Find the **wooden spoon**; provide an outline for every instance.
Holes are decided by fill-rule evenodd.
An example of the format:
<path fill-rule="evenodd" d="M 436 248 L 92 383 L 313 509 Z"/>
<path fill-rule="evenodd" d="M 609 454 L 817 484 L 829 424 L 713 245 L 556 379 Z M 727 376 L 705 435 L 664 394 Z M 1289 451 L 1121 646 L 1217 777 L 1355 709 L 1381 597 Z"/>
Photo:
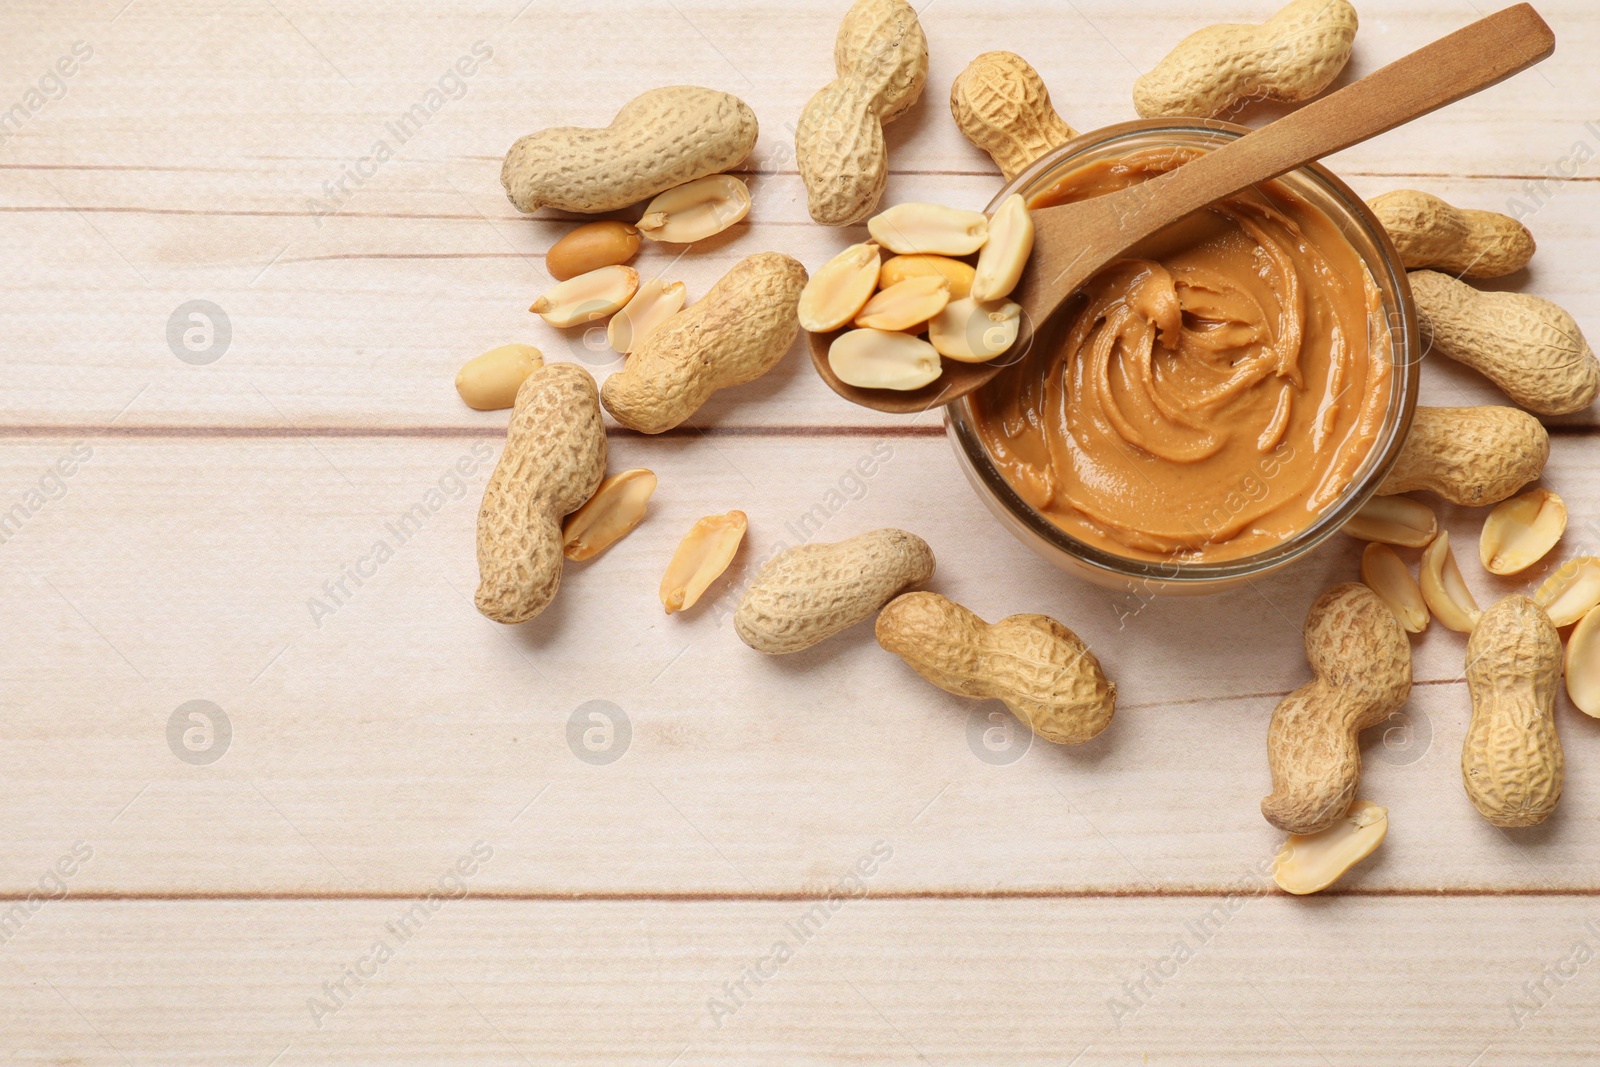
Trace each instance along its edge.
<path fill-rule="evenodd" d="M 1132 246 L 1215 201 L 1384 132 L 1497 83 L 1549 56 L 1554 48 L 1554 34 L 1529 3 L 1522 3 L 1481 19 L 1267 125 L 1227 143 L 1163 175 L 1129 189 L 1075 203 L 1032 210 L 1036 239 L 1030 263 L 1011 298 L 1022 307 L 1022 324 L 1012 352 L 1026 351 L 1034 329 L 1100 270 Z M 863 406 L 893 413 L 913 413 L 949 403 L 984 385 L 1009 363 L 1005 355 L 990 363 L 972 364 L 944 360 L 941 378 L 918 390 L 901 392 L 853 387 L 839 380 L 827 362 L 827 349 L 836 333 L 811 336 L 811 357 L 820 376 L 841 396 Z"/>

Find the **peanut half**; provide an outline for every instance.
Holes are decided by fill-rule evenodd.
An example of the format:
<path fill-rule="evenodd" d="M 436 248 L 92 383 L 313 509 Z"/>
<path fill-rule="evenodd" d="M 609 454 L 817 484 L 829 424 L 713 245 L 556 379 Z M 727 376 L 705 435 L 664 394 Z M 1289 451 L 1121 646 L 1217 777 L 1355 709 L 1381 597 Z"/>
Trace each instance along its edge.
<path fill-rule="evenodd" d="M 977 699 L 999 699 L 1040 738 L 1059 744 L 1079 744 L 1094 738 L 1109 725 L 1114 715 L 1116 688 L 1105 676 L 1097 659 L 1073 631 L 1046 615 L 1012 615 L 991 625 L 964 607 L 934 593 L 913 592 L 901 595 L 881 610 L 874 629 L 880 646 L 900 657 L 928 681 L 954 695 Z"/>
<path fill-rule="evenodd" d="M 625 306 L 638 290 L 640 277 L 634 267 L 614 265 L 600 268 L 559 283 L 540 296 L 528 310 L 540 315 L 551 327 L 566 328 L 587 323 L 613 314 Z"/>
<path fill-rule="evenodd" d="M 521 384 L 534 372 L 544 365 L 541 352 L 531 345 L 508 344 L 487 351 L 468 361 L 457 374 L 454 385 L 466 405 L 476 410 L 498 410 L 512 407 Z"/>
<path fill-rule="evenodd" d="M 1291 835 L 1274 861 L 1273 870 L 1275 882 L 1284 890 L 1295 895 L 1313 894 L 1329 887 L 1351 868 L 1376 850 L 1387 836 L 1387 808 L 1357 799 L 1342 818 L 1332 826 L 1316 833 Z"/>
<path fill-rule="evenodd" d="M 1467 644 L 1465 672 L 1472 702 L 1472 716 L 1463 746 L 1462 769 L 1466 793 L 1481 813 L 1493 824 L 1503 827 L 1529 826 L 1542 822 L 1555 808 L 1561 796 L 1564 776 L 1564 758 L 1554 719 L 1554 705 L 1562 664 L 1562 646 L 1554 623 L 1528 597 L 1509 596 L 1485 611 Z"/>
<path fill-rule="evenodd" d="M 801 327 L 815 333 L 831 332 L 849 323 L 871 298 L 880 281 L 880 258 L 878 244 L 867 242 L 847 247 L 814 272 L 802 291 L 798 305 L 798 316 Z"/>
<path fill-rule="evenodd" d="M 1482 506 L 1498 503 L 1539 478 L 1550 453 L 1548 433 L 1536 417 L 1515 408 L 1499 406 L 1439 408 L 1419 406 L 1400 454 L 1378 493 L 1391 496 L 1419 489 L 1432 490 L 1449 501 L 1466 506 Z"/>
<path fill-rule="evenodd" d="M 693 607 L 712 583 L 726 571 L 738 550 L 748 526 L 747 516 L 741 511 L 735 510 L 724 514 L 705 517 L 697 521 L 678 546 L 666 570 L 660 586 L 660 598 L 667 615 Z"/>
<path fill-rule="evenodd" d="M 971 363 L 986 362 L 1006 352 L 1016 341 L 1020 324 L 1021 309 L 1018 304 L 1003 299 L 981 304 L 974 296 L 964 299 L 951 301 L 929 324 L 929 341 L 939 354 L 958 361 Z"/>
<path fill-rule="evenodd" d="M 1299 103 L 1317 96 L 1336 78 L 1349 59 L 1358 24 L 1355 8 L 1346 0 L 1294 0 L 1261 25 L 1216 24 L 1187 36 L 1153 69 L 1135 81 L 1134 103 L 1140 117 L 1178 116 L 1217 117 L 1246 102 L 1257 100 Z"/>
<path fill-rule="evenodd" d="M 563 281 L 602 267 L 627 263 L 637 254 L 641 243 L 639 232 L 634 226 L 620 221 L 609 220 L 590 223 L 577 227 L 552 245 L 546 254 L 546 269 L 556 280 Z"/>
<path fill-rule="evenodd" d="M 970 294 L 976 268 L 962 260 L 931 254 L 895 255 L 883 263 L 879 283 L 884 289 L 914 277 L 936 275 L 944 277 L 948 283 L 951 300 L 963 299 Z"/>
<path fill-rule="evenodd" d="M 1412 685 L 1411 648 L 1405 633 L 1389 608 L 1366 585 L 1347 583 L 1330 588 L 1311 605 L 1304 628 L 1305 655 L 1315 678 L 1284 698 L 1274 711 L 1268 734 L 1268 756 L 1274 791 L 1260 803 L 1264 817 L 1276 827 L 1294 834 L 1311 834 L 1330 828 L 1351 808 L 1360 773 L 1359 732 L 1383 722 L 1406 702 Z"/>
<path fill-rule="evenodd" d="M 1532 234 L 1518 220 L 1495 212 L 1456 208 L 1437 196 L 1414 190 L 1396 190 L 1374 198 L 1368 203 L 1391 238 L 1407 269 L 1435 268 L 1456 277 L 1491 278 L 1513 273 L 1527 265 L 1536 249 Z"/>
<path fill-rule="evenodd" d="M 657 476 L 649 470 L 640 468 L 627 470 L 605 478 L 591 498 L 567 519 L 563 526 L 563 550 L 566 559 L 581 562 L 598 556 L 637 527 L 646 514 L 648 502 L 657 485 Z"/>
<path fill-rule="evenodd" d="M 745 183 L 736 177 L 724 174 L 701 178 L 658 195 L 647 207 L 638 225 L 639 231 L 648 239 L 659 242 L 689 244 L 725 231 L 745 218 L 751 207 L 751 195 Z"/>
<path fill-rule="evenodd" d="M 1582 556 L 1568 560 L 1538 587 L 1533 597 L 1535 604 L 1545 611 L 1557 627 L 1564 627 L 1577 622 L 1600 604 L 1600 557 Z"/>
<path fill-rule="evenodd" d="M 927 43 L 914 8 L 904 0 L 857 0 L 844 16 L 835 42 L 834 61 L 837 78 L 819 91 L 807 103 L 796 126 L 796 164 L 808 191 L 808 208 L 815 221 L 824 225 L 841 226 L 858 223 L 875 209 L 887 183 L 888 161 L 883 128 L 910 108 L 922 94 L 928 71 Z"/>
<path fill-rule="evenodd" d="M 903 331 L 923 324 L 936 315 L 946 306 L 950 298 L 948 283 L 942 276 L 933 275 L 912 278 L 881 290 L 873 296 L 855 317 L 854 324 L 858 327 L 889 331 Z"/>
<path fill-rule="evenodd" d="M 1005 200 L 990 219 L 988 236 L 980 251 L 970 295 L 979 302 L 992 302 L 1008 296 L 1018 283 L 1034 245 L 1035 229 L 1030 212 L 1020 194 L 1014 194 Z"/>
<path fill-rule="evenodd" d="M 1449 545 L 1448 531 L 1441 530 L 1433 542 L 1424 550 L 1420 564 L 1420 589 L 1427 606 L 1443 625 L 1458 632 L 1469 633 L 1474 630 L 1482 614 L 1465 582 Z"/>
<path fill-rule="evenodd" d="M 754 650 L 773 655 L 802 651 L 868 618 L 908 587 L 929 581 L 936 565 L 931 549 L 922 539 L 903 530 L 888 528 L 865 533 L 836 544 L 810 543 L 787 549 L 765 564 L 743 596 L 734 615 L 734 629 L 742 641 Z"/>
<path fill-rule="evenodd" d="M 870 329 L 856 329 L 840 335 L 829 345 L 828 364 L 839 380 L 856 387 L 906 391 L 918 389 L 936 380 L 942 372 L 939 354 L 931 344 L 907 333 Z"/>
<path fill-rule="evenodd" d="M 658 278 L 644 283 L 624 307 L 617 312 L 608 325 L 607 330 L 608 343 L 613 350 L 622 354 L 630 353 L 657 327 L 681 310 L 686 300 L 686 288 L 683 282 L 668 283 Z"/>
<path fill-rule="evenodd" d="M 1431 508 L 1419 501 L 1403 496 L 1373 496 L 1342 528 L 1344 533 L 1362 540 L 1409 547 L 1421 548 L 1431 543 L 1438 531 L 1437 517 Z"/>
<path fill-rule="evenodd" d="M 774 367 L 787 353 L 798 331 L 797 304 L 807 278 L 804 266 L 790 257 L 776 253 L 762 253 L 742 259 L 699 301 L 666 320 L 635 345 L 624 369 L 608 377 L 601 391 L 606 409 L 624 426 L 643 433 L 661 433 L 682 424 L 717 390 L 753 381 Z"/>
<path fill-rule="evenodd" d="M 1078 136 L 1053 109 L 1048 91 L 1037 71 L 1017 54 L 1005 51 L 990 51 L 977 56 L 953 81 L 949 105 L 958 127 L 971 143 L 988 154 L 1001 170 L 1008 183 L 1041 156 Z"/>
<path fill-rule="evenodd" d="M 896 205 L 868 220 L 868 229 L 875 241 L 898 254 L 931 253 L 949 256 L 969 255 L 983 246 L 989 235 L 989 218 L 982 213 L 924 203 L 909 202 Z"/>
<path fill-rule="evenodd" d="M 556 127 L 525 136 L 513 144 L 504 161 L 501 178 L 509 199 L 521 212 L 532 213 L 544 207 L 591 214 L 616 210 L 644 201 L 664 191 L 702 177 L 731 170 L 745 160 L 757 144 L 758 126 L 755 114 L 743 101 L 729 94 L 696 86 L 671 86 L 647 91 L 624 105 L 607 128 Z"/>
<path fill-rule="evenodd" d="M 1420 587 L 1403 560 L 1386 544 L 1370 543 L 1364 551 L 1361 562 L 1362 581 L 1382 599 L 1408 633 L 1422 633 L 1431 619 L 1426 600 Z"/>
<path fill-rule="evenodd" d="M 1600 392 L 1600 363 L 1571 315 L 1550 301 L 1525 293 L 1481 291 L 1448 275 L 1432 271 L 1412 271 L 1409 278 L 1424 338 L 1432 350 L 1484 374 L 1516 403 L 1534 413 L 1548 416 L 1568 414 L 1588 407 Z"/>
<path fill-rule="evenodd" d="M 1494 508 L 1484 522 L 1479 541 L 1480 561 L 1487 571 L 1500 575 L 1518 574 L 1545 557 L 1562 537 L 1567 523 L 1567 510 L 1561 497 L 1547 489 L 1537 488 L 1529 492 L 1503 502 Z"/>
<path fill-rule="evenodd" d="M 1600 611 L 1592 609 L 1582 617 L 1569 635 L 1565 657 L 1566 687 L 1572 703 L 1582 712 L 1592 717 L 1600 718 Z"/>
<path fill-rule="evenodd" d="M 520 623 L 539 615 L 554 598 L 560 583 L 563 549 L 562 518 L 581 507 L 594 493 L 605 473 L 606 439 L 594 378 L 574 363 L 547 364 L 527 378 L 519 389 L 504 449 L 486 488 L 478 517 L 477 548 L 480 576 L 475 602 L 484 616 L 501 623 Z"/>

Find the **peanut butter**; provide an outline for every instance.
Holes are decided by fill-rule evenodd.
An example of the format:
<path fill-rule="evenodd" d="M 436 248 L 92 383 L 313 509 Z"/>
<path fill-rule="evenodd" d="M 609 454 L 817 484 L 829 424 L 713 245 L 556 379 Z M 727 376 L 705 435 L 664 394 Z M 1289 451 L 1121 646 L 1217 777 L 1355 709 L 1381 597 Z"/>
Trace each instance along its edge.
<path fill-rule="evenodd" d="M 1193 216 L 1105 268 L 1037 336 L 1027 356 L 971 397 L 976 428 L 999 471 L 1025 501 L 1077 539 L 1120 556 L 1197 563 L 1235 559 L 1271 548 L 1306 528 L 1344 492 L 1374 444 L 1387 411 L 1392 365 L 1381 297 L 1359 253 L 1328 216 L 1277 181 L 1232 196 Z M 1034 201 L 1033 208 L 1084 199 L 1147 180 L 1197 156 L 1197 148 L 1150 148 L 1076 170 Z"/>

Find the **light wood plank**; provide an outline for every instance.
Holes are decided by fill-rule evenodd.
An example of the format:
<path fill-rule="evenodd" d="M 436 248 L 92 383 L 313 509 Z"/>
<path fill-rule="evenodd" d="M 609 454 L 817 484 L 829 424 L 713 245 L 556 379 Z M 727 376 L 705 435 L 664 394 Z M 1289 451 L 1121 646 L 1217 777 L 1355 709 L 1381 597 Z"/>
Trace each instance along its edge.
<path fill-rule="evenodd" d="M 473 610 L 475 501 L 493 450 L 485 439 L 101 440 L 67 487 L 7 542 L 0 612 L 18 621 L 4 678 L 8 743 L 0 748 L 0 791 L 9 829 L 0 845 L 0 887 L 14 892 L 64 842 L 86 835 L 107 844 L 81 886 L 107 892 L 411 892 L 463 835 L 503 832 L 507 854 L 481 885 L 509 892 L 786 892 L 814 885 L 869 837 L 895 835 L 904 856 L 881 884 L 898 891 L 989 892 L 1216 887 L 1280 841 L 1256 810 L 1267 784 L 1262 737 L 1276 698 L 1305 679 L 1298 628 L 1309 601 L 1330 582 L 1355 579 L 1359 545 L 1343 537 L 1289 572 L 1208 600 L 1143 601 L 1064 577 L 1003 534 L 965 486 L 940 438 L 613 439 L 612 468 L 646 464 L 662 477 L 650 520 L 598 562 L 570 568 L 556 604 L 534 623 L 506 630 Z M 765 659 L 738 643 L 727 620 L 739 585 L 781 544 L 807 535 L 832 540 L 884 524 L 923 533 L 941 561 L 933 587 L 991 618 L 1026 610 L 1054 613 L 1082 633 L 1121 688 L 1118 720 L 1100 739 L 1075 750 L 1041 744 L 1008 767 L 983 762 L 968 740 L 1000 706 L 963 701 L 933 689 L 877 647 L 867 626 L 794 657 Z M 1586 828 L 1600 811 L 1600 726 L 1561 703 L 1569 782 L 1558 816 L 1539 829 L 1504 835 L 1481 820 L 1462 794 L 1457 754 L 1467 715 L 1460 636 L 1435 628 L 1419 641 L 1412 709 L 1387 740 L 1369 733 L 1365 794 L 1392 807 L 1394 829 L 1381 857 L 1348 880 L 1350 890 L 1596 887 L 1600 873 Z M 689 616 L 665 618 L 655 597 L 661 567 L 696 516 L 743 507 L 753 528 L 730 589 Z M 1582 439 L 1558 438 L 1548 482 L 1566 494 L 1574 519 L 1564 554 L 1600 542 L 1600 503 Z M 190 767 L 167 748 L 168 717 L 192 699 L 215 700 L 233 721 L 233 747 L 214 766 Z M 568 719 L 588 700 L 611 701 L 631 718 L 632 746 L 610 766 L 586 765 L 568 745 Z M 31 440 L 6 449 L 3 483 L 15 493 L 34 483 L 68 446 Z M 1479 574 L 1473 550 L 1479 513 L 1448 514 L 1469 579 L 1484 603 L 1524 585 Z M 392 524 L 441 485 L 460 489 L 402 543 Z M 343 571 L 372 564 L 378 540 L 394 553 L 358 588 Z M 450 474 L 460 459 L 477 466 L 459 487 Z"/>
<path fill-rule="evenodd" d="M 790 931 L 808 911 L 808 903 L 505 903 L 448 900 L 403 943 L 386 927 L 406 913 L 410 901 L 48 903 L 6 947 L 0 973 L 0 1048 L 18 1062 L 311 1065 L 372 1061 L 472 1064 L 1076 1064 L 1087 1067 L 1185 1061 L 1292 1067 L 1403 1062 L 1425 1067 L 1591 1062 L 1596 914 L 1591 901 L 1560 899 L 1348 900 L 1258 899 L 1246 885 L 1231 899 L 976 902 L 846 900 L 806 942 Z M 717 1028 L 708 1004 L 782 942 L 792 950 Z M 319 1026 L 307 1003 L 359 962 L 370 975 Z M 1511 1007 L 1537 982 L 1545 989 L 1519 1027 Z M 389 941 L 394 956 L 374 968 L 374 945 Z"/>
<path fill-rule="evenodd" d="M 537 10 L 506 26 L 506 4 L 463 5 L 421 36 L 387 6 L 347 5 L 336 15 L 293 4 L 208 19 L 198 6 L 141 4 L 111 26 L 42 17 L 7 43 L 23 71 L 82 34 L 103 44 L 55 100 L 4 146 L 10 179 L 0 197 L 30 262 L 12 278 L 4 323 L 12 342 L 0 367 L 10 425 L 84 425 L 119 417 L 119 425 L 493 425 L 495 417 L 465 411 L 448 385 L 456 367 L 472 353 L 515 337 L 604 370 L 616 364 L 523 311 L 543 283 L 539 255 L 567 224 L 518 219 L 499 190 L 497 157 L 514 136 L 543 121 L 601 122 L 616 105 L 603 94 L 568 94 L 539 105 L 545 85 L 582 82 L 623 53 L 631 86 L 694 78 L 746 93 L 768 123 L 753 166 L 758 206 L 753 224 L 671 266 L 700 295 L 737 256 L 777 247 L 815 267 L 860 231 L 831 232 L 809 225 L 780 116 L 795 114 L 824 72 L 834 17 L 831 5 L 807 4 L 774 21 L 759 9 L 705 12 L 668 5 L 561 14 Z M 953 129 L 941 88 L 978 47 L 1033 42 L 1065 108 L 1084 129 L 1132 116 L 1124 97 L 1133 67 L 1151 63 L 1184 25 L 1223 15 L 1224 5 L 1202 5 L 1154 24 L 1095 2 L 1049 17 L 1024 4 L 982 12 L 945 4 L 927 13 L 935 60 L 926 102 L 892 130 L 897 166 L 888 199 L 925 198 L 980 207 L 995 189 L 991 168 Z M 1549 65 L 1334 161 L 1363 194 L 1416 184 L 1471 205 L 1504 208 L 1543 167 L 1592 134 L 1561 105 L 1585 71 L 1580 49 L 1562 49 Z M 1511 283 L 1559 301 L 1587 324 L 1600 319 L 1594 256 L 1597 183 L 1578 180 L 1550 186 L 1549 202 L 1531 218 L 1543 248 L 1530 274 Z M 484 33 L 504 45 L 426 127 L 352 193 L 339 216 L 320 220 L 306 206 L 408 106 Z M 841 404 L 793 357 L 774 377 L 715 400 L 696 418 L 699 425 L 887 425 L 886 418 Z M 1355 72 L 1453 26 L 1465 13 L 1452 6 L 1371 5 Z M 189 367 L 167 349 L 167 321 L 180 304 L 199 297 L 221 305 L 236 331 L 232 349 L 212 366 Z M 1549 4 L 1547 12 L 1565 37 L 1593 33 L 1594 15 L 1581 5 Z M 736 55 L 810 55 L 815 66 L 762 63 L 743 80 Z M 617 40 L 605 53 L 556 46 L 558 40 Z M 640 266 L 665 269 L 672 256 L 651 248 Z M 1515 175 L 1478 180 L 1420 177 L 1417 173 Z M 633 33 L 642 41 L 681 43 L 627 51 Z M 249 63 L 237 54 L 240 40 L 253 41 Z M 1475 381 L 1467 396 L 1495 396 Z M 1080 113 L 1065 101 L 1098 100 Z M 1458 373 L 1443 389 L 1458 396 Z"/>
<path fill-rule="evenodd" d="M 471 354 L 513 339 L 538 345 L 549 358 L 578 360 L 602 378 L 622 366 L 598 330 L 555 331 L 525 309 L 542 284 L 542 252 L 569 224 L 512 220 L 340 217 L 320 230 L 307 219 L 126 214 L 59 217 L 25 214 L 11 217 L 38 254 L 28 273 L 12 280 L 13 298 L 2 314 L 13 341 L 0 361 L 0 384 L 8 398 L 4 421 L 15 426 L 248 426 L 304 429 L 333 426 L 486 428 L 504 426 L 506 414 L 470 412 L 451 386 L 455 370 Z M 1566 306 L 1594 334 L 1600 321 L 1600 268 L 1590 251 L 1600 238 L 1600 184 L 1567 188 L 1530 219 L 1542 246 L 1531 269 L 1497 286 L 1537 293 Z M 651 246 L 639 260 L 641 270 L 684 279 L 696 299 L 739 257 L 770 248 L 786 249 L 814 269 L 865 229 L 836 233 L 804 224 L 804 194 L 797 177 L 778 175 L 754 179 L 756 193 L 778 218 L 748 225 L 717 248 L 680 259 Z M 815 377 L 799 340 L 786 360 L 758 383 L 717 394 L 691 421 L 692 426 L 890 426 L 898 420 L 840 401 Z M 220 305 L 233 328 L 233 346 L 214 363 L 196 367 L 177 358 L 167 342 L 168 322 L 180 305 L 197 298 Z M 1494 385 L 1437 356 L 1426 370 L 1425 403 L 1505 402 Z M 1468 206 L 1500 208 L 1518 187 L 1508 180 L 1427 180 L 1409 181 Z M 982 207 L 994 183 L 978 176 L 918 176 L 911 196 Z M 1352 178 L 1356 191 L 1370 197 L 1395 186 L 1391 178 Z M 107 252 L 107 239 L 154 283 L 145 290 L 129 266 Z M 470 201 L 488 212 L 498 191 L 483 189 Z M 433 208 L 468 215 L 469 200 Z M 1560 421 L 1595 425 L 1593 410 Z M 151 267 L 165 250 L 182 259 Z M 23 176 L 16 186 L 37 185 L 37 177 Z M 94 183 L 117 178 L 93 171 Z"/>

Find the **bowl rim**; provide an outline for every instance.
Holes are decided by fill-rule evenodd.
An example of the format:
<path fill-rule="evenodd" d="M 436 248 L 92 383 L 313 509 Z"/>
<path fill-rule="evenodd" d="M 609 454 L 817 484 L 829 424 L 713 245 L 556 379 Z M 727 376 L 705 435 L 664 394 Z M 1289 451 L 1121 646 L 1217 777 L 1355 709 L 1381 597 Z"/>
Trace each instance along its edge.
<path fill-rule="evenodd" d="M 1372 446 L 1362 472 L 1314 522 L 1291 537 L 1267 549 L 1245 557 L 1211 563 L 1147 560 L 1117 555 L 1077 539 L 1028 504 L 996 468 L 973 427 L 970 397 L 963 397 L 946 407 L 946 430 L 967 477 L 1004 526 L 1038 554 L 1062 554 L 1103 584 L 1138 583 L 1157 592 L 1205 592 L 1274 571 L 1310 553 L 1338 531 L 1351 515 L 1373 497 L 1395 463 L 1412 424 L 1420 380 L 1421 346 L 1419 325 L 1405 267 L 1388 234 L 1364 199 L 1319 161 L 1285 172 L 1320 184 L 1340 202 L 1380 254 L 1376 263 L 1358 246 L 1357 251 L 1384 297 L 1381 313 L 1388 319 L 1398 409 L 1392 422 L 1386 413 L 1384 433 Z M 1185 137 L 1214 132 L 1220 144 L 1251 132 L 1250 127 L 1215 119 L 1172 117 L 1132 120 L 1085 132 L 1040 157 L 1002 187 L 985 210 L 991 214 L 1009 197 L 1029 189 L 1074 156 L 1132 136 L 1168 132 Z M 1398 299 L 1398 309 L 1386 297 L 1391 289 Z"/>

